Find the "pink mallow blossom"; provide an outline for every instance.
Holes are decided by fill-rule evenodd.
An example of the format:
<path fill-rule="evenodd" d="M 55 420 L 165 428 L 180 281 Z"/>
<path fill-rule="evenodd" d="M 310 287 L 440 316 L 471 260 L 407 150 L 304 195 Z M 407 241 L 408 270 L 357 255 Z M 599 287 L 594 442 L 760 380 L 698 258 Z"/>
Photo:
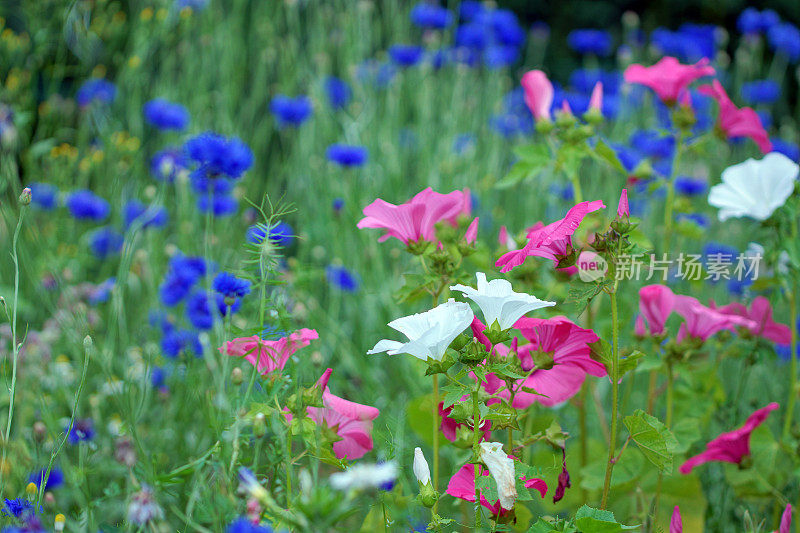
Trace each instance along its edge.
<path fill-rule="evenodd" d="M 683 533 L 682 517 L 680 511 L 679 506 L 676 505 L 673 510 L 673 513 L 671 519 L 669 533 Z"/>
<path fill-rule="evenodd" d="M 444 403 L 440 402 L 438 407 L 440 419 L 440 428 L 443 435 L 450 441 L 455 443 L 458 439 L 458 430 L 462 427 L 470 428 L 468 424 L 464 422 L 458 422 L 449 416 L 452 411 L 454 406 L 444 408 Z M 483 419 L 481 428 L 482 432 L 481 441 L 488 441 L 491 437 L 491 421 Z M 466 401 L 470 398 L 466 394 L 460 401 Z M 472 442 L 470 438 L 470 444 Z"/>
<path fill-rule="evenodd" d="M 644 85 L 654 90 L 663 103 L 670 105 L 674 105 L 682 94 L 693 81 L 705 76 L 710 76 L 715 74 L 714 68 L 708 65 L 709 60 L 704 58 L 693 65 L 683 65 L 676 58 L 667 56 L 663 58 L 653 66 L 648 67 L 638 64 L 631 65 L 624 71 L 624 78 L 626 82 Z"/>
<path fill-rule="evenodd" d="M 699 87 L 698 91 L 715 99 L 719 106 L 719 116 L 718 125 L 728 138 L 739 137 L 750 137 L 764 154 L 772 152 L 772 144 L 759 116 L 753 109 L 748 107 L 738 108 L 731 100 L 718 80 L 714 80 L 712 84 Z"/>
<path fill-rule="evenodd" d="M 446 492 L 451 496 L 471 502 L 475 501 L 475 464 L 466 464 L 460 468 L 450 480 Z M 523 475 L 518 477 L 524 482 L 526 488 L 532 488 L 536 490 L 540 493 L 543 499 L 548 489 L 545 481 L 537 478 L 525 479 Z M 502 508 L 499 500 L 495 502 L 489 502 L 481 492 L 480 499 L 481 505 L 490 511 L 493 516 L 504 515 L 507 511 Z M 489 476 L 489 471 L 485 466 L 481 470 L 481 475 L 485 476 Z"/>
<path fill-rule="evenodd" d="M 528 234 L 528 242 L 522 249 L 510 251 L 499 258 L 495 266 L 502 267 L 500 272 L 507 272 L 524 263 L 528 256 L 536 256 L 551 259 L 556 267 L 562 257 L 569 255 L 572 251 L 572 237 L 582 220 L 590 213 L 606 207 L 600 200 L 579 203 L 569 210 L 564 218 L 543 227 L 534 227 Z"/>
<path fill-rule="evenodd" d="M 375 407 L 359 404 L 339 397 L 331 393 L 327 384 L 333 369 L 327 368 L 316 384 L 322 391 L 323 408 L 313 407 L 307 407 L 308 416 L 316 423 L 333 429 L 342 440 L 333 443 L 333 451 L 338 458 L 352 460 L 360 458 L 373 448 L 373 441 L 371 435 L 372 421 L 379 416 L 379 410 Z"/>
<path fill-rule="evenodd" d="M 705 463 L 715 461 L 739 464 L 745 457 L 750 455 L 750 437 L 752 432 L 765 421 L 770 412 L 779 408 L 779 404 L 773 402 L 751 414 L 743 426 L 736 430 L 722 434 L 707 444 L 705 451 L 689 459 L 680 466 L 679 471 L 683 474 L 689 474 L 695 467 Z"/>
<path fill-rule="evenodd" d="M 774 533 L 791 533 L 792 508 L 791 504 L 787 504 L 782 514 L 780 523 L 779 528 L 780 529 Z"/>
<path fill-rule="evenodd" d="M 768 299 L 762 296 L 758 296 L 751 303 L 749 308 L 740 303 L 736 302 L 717 308 L 712 301 L 711 307 L 717 311 L 726 315 L 742 317 L 751 320 L 754 324 L 748 328 L 753 335 L 760 336 L 773 342 L 780 344 L 789 344 L 791 341 L 791 330 L 789 326 L 774 321 L 772 307 Z"/>
<path fill-rule="evenodd" d="M 705 341 L 718 332 L 724 330 L 733 330 L 737 327 L 744 327 L 750 329 L 757 326 L 754 321 L 740 316 L 724 314 L 718 311 L 705 306 L 696 299 L 692 297 L 676 294 L 674 302 L 674 309 L 685 321 L 680 327 L 676 340 L 680 343 L 684 338 L 689 337 Z"/>
<path fill-rule="evenodd" d="M 552 84 L 545 73 L 540 70 L 533 70 L 524 74 L 521 79 L 521 84 L 524 91 L 524 101 L 536 120 L 551 120 L 550 109 L 553 101 L 554 93 L 554 89 Z"/>
<path fill-rule="evenodd" d="M 602 82 L 598 81 L 595 85 L 592 91 L 590 98 L 589 105 L 589 109 L 600 113 L 602 112 L 603 94 L 603 86 Z"/>
<path fill-rule="evenodd" d="M 226 342 L 224 346 L 219 348 L 220 352 L 235 357 L 243 357 L 254 366 L 261 375 L 265 376 L 277 370 L 282 370 L 290 357 L 299 349 L 309 345 L 310 341 L 320 338 L 316 330 L 303 328 L 285 337 L 273 341 L 263 340 L 257 335 L 239 338 Z"/>
<path fill-rule="evenodd" d="M 515 409 L 524 409 L 536 402 L 549 407 L 565 402 L 576 394 L 580 389 L 587 373 L 599 377 L 607 375 L 605 367 L 590 357 L 590 344 L 599 340 L 598 336 L 591 330 L 581 328 L 565 317 L 557 317 L 546 319 L 523 317 L 516 322 L 514 327 L 520 331 L 527 343 L 521 345 L 516 338 L 512 344 L 512 349 L 502 345 L 494 346 L 497 353 L 505 357 L 513 350 L 520 361 L 523 372 L 534 371 L 525 379 L 517 380 L 513 385 L 515 393 L 512 405 Z M 504 381 L 491 373 L 486 376 L 484 387 L 489 394 L 495 394 L 507 400 L 511 399 L 511 392 L 507 389 Z M 532 388 L 537 394 L 523 391 L 522 386 Z M 551 368 L 540 368 L 533 370 L 538 365 Z"/>
<path fill-rule="evenodd" d="M 674 309 L 675 301 L 675 296 L 671 289 L 663 285 L 655 284 L 642 287 L 639 292 L 639 304 L 641 315 L 637 320 L 636 331 L 637 335 L 645 336 L 645 324 L 649 329 L 650 335 L 660 335 L 664 333 L 665 324 Z"/>
<path fill-rule="evenodd" d="M 380 243 L 394 236 L 405 244 L 423 239 L 429 241 L 435 240 L 435 224 L 443 220 L 455 226 L 460 215 L 469 215 L 471 211 L 471 199 L 469 189 L 443 194 L 434 191 L 429 186 L 404 204 L 395 205 L 378 198 L 363 209 L 364 218 L 357 223 L 358 228 L 374 228 L 383 229 L 387 232 L 378 239 Z"/>
<path fill-rule="evenodd" d="M 617 216 L 621 218 L 630 216 L 627 189 L 623 189 L 619 200 L 617 212 Z"/>

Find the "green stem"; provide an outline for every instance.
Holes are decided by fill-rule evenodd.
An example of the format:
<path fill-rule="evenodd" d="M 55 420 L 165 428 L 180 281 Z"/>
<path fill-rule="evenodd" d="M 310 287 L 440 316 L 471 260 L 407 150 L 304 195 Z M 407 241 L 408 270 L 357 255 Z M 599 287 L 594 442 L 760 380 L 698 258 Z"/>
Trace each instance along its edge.
<path fill-rule="evenodd" d="M 287 428 L 286 441 L 286 450 L 287 454 L 286 463 L 286 503 L 288 509 L 290 505 L 292 469 L 292 440 L 291 427 Z"/>
<path fill-rule="evenodd" d="M 478 461 L 480 455 L 479 451 L 481 434 L 480 427 L 479 393 L 480 380 L 476 381 L 476 389 L 472 392 L 473 406 L 473 450 L 475 465 L 474 472 L 475 494 L 475 509 L 474 530 L 478 532 L 481 525 L 481 515 L 480 492 L 478 483 L 481 473 L 481 467 Z"/>
<path fill-rule="evenodd" d="M 438 490 L 439 467 L 439 428 L 440 424 L 439 419 L 439 391 L 438 374 L 432 375 L 433 381 L 433 423 L 432 427 L 433 447 L 433 486 L 434 490 Z M 433 511 L 436 512 L 438 506 L 438 502 L 433 505 Z"/>
<path fill-rule="evenodd" d="M 612 411 L 611 426 L 609 444 L 609 452 L 606 471 L 602 498 L 601 503 L 601 509 L 606 509 L 611 482 L 613 469 L 615 461 L 615 447 L 617 435 L 618 401 L 618 377 L 619 357 L 618 338 L 619 334 L 618 329 L 618 316 L 616 296 L 616 286 L 615 291 L 610 293 L 612 317 L 612 367 L 611 371 L 612 391 Z"/>
<path fill-rule="evenodd" d="M 579 176 L 575 175 L 576 176 L 570 176 L 570 180 L 573 186 L 574 197 L 577 204 L 583 202 L 582 188 L 581 190 L 580 180 Z"/>
<path fill-rule="evenodd" d="M 793 420 L 793 415 L 797 394 L 797 353 L 798 337 L 796 325 L 797 323 L 797 316 L 796 293 L 794 289 L 788 292 L 789 297 L 790 313 L 791 342 L 790 351 L 790 385 L 786 411 L 783 429 L 783 441 L 788 439 Z"/>
<path fill-rule="evenodd" d="M 681 161 L 683 141 L 684 137 L 682 131 L 676 141 L 675 154 L 672 167 L 672 174 L 670 178 L 667 182 L 667 191 L 664 216 L 664 252 L 668 253 L 670 251 L 673 229 L 673 211 L 675 195 L 675 190 L 674 183 L 679 167 Z"/>
<path fill-rule="evenodd" d="M 11 254 L 15 269 L 12 318 L 11 322 L 12 330 L 12 376 L 9 403 L 7 425 L 5 433 L 1 464 L 6 466 L 7 445 L 10 441 L 10 434 L 12 425 L 16 386 L 16 381 L 18 365 L 19 346 L 17 342 L 17 319 L 19 284 L 19 264 L 17 250 L 17 246 L 25 212 L 28 206 L 21 204 L 19 216 L 15 231 L 13 236 Z M 0 468 L 0 501 L 2 501 L 5 483 L 4 468 Z"/>
<path fill-rule="evenodd" d="M 667 362 L 667 371 L 666 410 L 665 425 L 670 429 L 673 415 L 674 393 L 674 381 L 672 363 L 669 359 Z"/>

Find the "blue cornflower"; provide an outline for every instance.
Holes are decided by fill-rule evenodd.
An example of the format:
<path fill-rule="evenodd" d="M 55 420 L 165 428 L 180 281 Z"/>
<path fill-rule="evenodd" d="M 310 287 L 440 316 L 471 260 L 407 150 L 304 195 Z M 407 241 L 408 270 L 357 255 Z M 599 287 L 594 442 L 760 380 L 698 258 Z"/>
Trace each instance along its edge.
<path fill-rule="evenodd" d="M 498 46 L 492 45 L 487 47 L 483 54 L 484 64 L 491 69 L 497 69 L 510 66 L 516 62 L 519 58 L 519 51 L 518 47 L 503 45 Z"/>
<path fill-rule="evenodd" d="M 151 367 L 151 384 L 153 388 L 161 389 L 165 387 L 166 379 L 166 373 L 164 369 L 160 367 Z"/>
<path fill-rule="evenodd" d="M 285 248 L 290 245 L 294 236 L 294 230 L 289 224 L 283 221 L 280 221 L 269 229 L 270 240 L 278 246 Z M 255 244 L 260 244 L 263 240 L 265 233 L 264 228 L 255 225 L 248 228 L 247 237 L 248 241 Z"/>
<path fill-rule="evenodd" d="M 345 202 L 343 198 L 335 198 L 332 203 L 332 207 L 335 212 L 338 213 L 342 210 L 345 204 Z"/>
<path fill-rule="evenodd" d="M 142 224 L 142 228 L 155 227 L 163 227 L 168 221 L 168 214 L 165 208 L 160 206 L 149 206 L 137 200 L 131 200 L 125 205 L 124 210 L 125 226 L 128 230 L 135 220 Z"/>
<path fill-rule="evenodd" d="M 521 47 L 524 43 L 526 36 L 525 30 L 520 26 L 516 15 L 511 11 L 507 9 L 496 9 L 486 12 L 483 18 L 491 29 L 495 40 L 500 44 L 517 48 Z"/>
<path fill-rule="evenodd" d="M 773 25 L 767 32 L 767 39 L 773 51 L 784 54 L 792 63 L 797 62 L 800 57 L 800 29 L 796 26 L 788 22 L 784 22 Z"/>
<path fill-rule="evenodd" d="M 677 31 L 671 31 L 662 27 L 656 28 L 651 34 L 651 43 L 665 55 L 675 56 L 685 62 L 694 62 L 704 58 L 713 58 L 716 50 L 716 28 L 711 25 L 702 25 L 687 23 L 682 25 Z"/>
<path fill-rule="evenodd" d="M 44 491 L 51 491 L 61 486 L 64 481 L 63 473 L 59 467 L 53 467 L 50 472 L 44 487 Z M 34 483 L 38 488 L 40 488 L 45 477 L 46 469 L 42 469 L 29 475 L 28 480 L 30 483 Z"/>
<path fill-rule="evenodd" d="M 249 520 L 244 517 L 239 517 L 226 528 L 226 533 L 273 533 L 272 528 L 252 524 Z"/>
<path fill-rule="evenodd" d="M 773 151 L 781 153 L 793 161 L 796 162 L 800 161 L 800 145 L 778 138 L 771 139 L 773 146 Z"/>
<path fill-rule="evenodd" d="M 223 271 L 218 273 L 214 279 L 212 286 L 215 291 L 227 299 L 242 298 L 250 292 L 251 283 L 247 280 L 239 278 L 228 272 Z"/>
<path fill-rule="evenodd" d="M 143 109 L 143 114 L 146 121 L 151 125 L 160 130 L 171 130 L 182 131 L 187 127 L 190 120 L 190 115 L 187 109 L 183 105 L 161 98 L 156 98 L 144 104 Z"/>
<path fill-rule="evenodd" d="M 368 159 L 368 149 L 362 146 L 339 144 L 331 144 L 326 151 L 326 158 L 330 161 L 344 167 L 355 167 L 362 166 Z"/>
<path fill-rule="evenodd" d="M 66 197 L 65 204 L 70 213 L 75 219 L 84 220 L 103 221 L 110 213 L 110 207 L 109 203 L 89 190 L 78 190 L 71 193 Z"/>
<path fill-rule="evenodd" d="M 229 194 L 225 194 L 221 195 L 214 195 L 210 198 L 207 196 L 199 196 L 197 200 L 197 206 L 200 212 L 205 213 L 210 210 L 215 217 L 224 217 L 234 215 L 238 208 L 238 200 Z"/>
<path fill-rule="evenodd" d="M 89 235 L 88 239 L 90 248 L 95 257 L 99 259 L 104 259 L 112 255 L 116 255 L 121 251 L 124 241 L 124 237 L 111 227 L 107 226 L 92 231 Z"/>
<path fill-rule="evenodd" d="M 330 265 L 326 267 L 325 274 L 328 283 L 334 287 L 345 292 L 354 292 L 358 290 L 359 286 L 358 277 L 343 266 L 337 265 Z"/>
<path fill-rule="evenodd" d="M 88 301 L 91 305 L 95 305 L 106 302 L 110 299 L 111 294 L 116 282 L 116 277 L 111 277 L 100 284 L 95 286 L 88 296 Z"/>
<path fill-rule="evenodd" d="M 73 427 L 69 434 L 68 440 L 70 444 L 75 445 L 81 442 L 89 441 L 93 439 L 95 435 L 93 421 L 90 417 L 85 419 L 81 419 L 74 422 Z"/>
<path fill-rule="evenodd" d="M 110 81 L 100 78 L 87 80 L 78 90 L 76 96 L 76 101 L 80 107 L 85 107 L 89 105 L 93 102 L 96 102 L 108 104 L 114 101 L 116 94 L 116 86 Z"/>
<path fill-rule="evenodd" d="M 333 109 L 343 109 L 348 105 L 352 97 L 352 91 L 348 84 L 339 78 L 330 75 L 324 82 L 324 87 L 329 103 Z"/>
<path fill-rule="evenodd" d="M 32 513 L 34 509 L 33 504 L 28 500 L 24 498 L 10 499 L 5 498 L 3 513 L 6 516 L 11 516 L 19 518 L 25 514 Z"/>
<path fill-rule="evenodd" d="M 699 213 L 682 213 L 677 216 L 678 220 L 688 220 L 694 223 L 698 226 L 702 228 L 708 228 L 710 224 L 708 217 L 706 215 Z"/>
<path fill-rule="evenodd" d="M 458 26 L 455 31 L 455 46 L 476 50 L 483 50 L 490 40 L 489 29 L 485 26 L 476 22 L 472 22 Z"/>
<path fill-rule="evenodd" d="M 737 20 L 737 27 L 739 31 L 745 34 L 754 34 L 765 33 L 773 26 L 780 22 L 780 17 L 775 11 L 768 9 L 761 12 L 751 6 L 742 11 Z"/>
<path fill-rule="evenodd" d="M 43 210 L 48 211 L 53 210 L 57 205 L 58 188 L 53 185 L 44 183 L 31 183 L 27 186 L 31 189 L 31 204 Z"/>
<path fill-rule="evenodd" d="M 213 326 L 214 318 L 212 314 L 212 308 L 209 304 L 209 296 L 206 292 L 198 290 L 189 296 L 186 303 L 186 316 L 190 323 L 198 330 L 208 330 Z"/>
<path fill-rule="evenodd" d="M 247 144 L 235 137 L 226 137 L 210 131 L 200 134 L 187 140 L 184 146 L 187 156 L 198 164 L 198 168 L 195 172 L 206 178 L 214 178 L 222 176 L 234 179 L 238 178 L 253 165 L 254 159 L 253 153 Z"/>
<path fill-rule="evenodd" d="M 152 158 L 150 162 L 150 173 L 158 180 L 172 183 L 179 172 L 188 170 L 188 159 L 183 151 L 178 148 L 167 148 L 156 153 Z"/>
<path fill-rule="evenodd" d="M 161 341 L 161 347 L 165 356 L 172 358 L 178 357 L 181 353 L 186 352 L 191 353 L 198 357 L 202 355 L 202 345 L 196 332 L 186 329 L 171 329 L 164 334 Z M 202 328 L 207 329 L 211 327 L 209 324 L 208 328 Z"/>
<path fill-rule="evenodd" d="M 687 196 L 695 196 L 703 194 L 707 191 L 708 187 L 706 180 L 684 176 L 677 176 L 674 183 L 675 191 L 679 194 Z"/>
<path fill-rule="evenodd" d="M 391 46 L 388 51 L 390 57 L 393 63 L 401 67 L 410 67 L 415 65 L 423 58 L 424 50 L 422 47 L 415 45 L 396 44 Z"/>
<path fill-rule="evenodd" d="M 312 101 L 306 96 L 299 96 L 294 98 L 283 95 L 277 95 L 272 100 L 270 104 L 270 111 L 275 117 L 280 127 L 291 126 L 299 126 L 309 118 L 313 111 Z"/>
<path fill-rule="evenodd" d="M 754 81 L 743 83 L 741 89 L 741 95 L 743 100 L 749 104 L 771 104 L 779 99 L 781 90 L 779 84 L 772 80 L 754 80 Z"/>
<path fill-rule="evenodd" d="M 453 16 L 446 8 L 426 2 L 420 2 L 413 7 L 410 12 L 410 18 L 412 23 L 417 26 L 424 28 L 443 29 L 451 25 L 453 21 Z"/>
<path fill-rule="evenodd" d="M 611 36 L 609 32 L 604 30 L 588 29 L 578 29 L 570 32 L 567 38 L 568 47 L 581 54 L 591 54 L 599 56 L 606 56 L 610 54 L 612 50 Z"/>
<path fill-rule="evenodd" d="M 459 10 L 458 14 L 460 19 L 466 21 L 472 20 L 484 12 L 484 7 L 482 2 L 478 0 L 462 0 L 459 6 Z"/>
<path fill-rule="evenodd" d="M 456 137 L 453 142 L 452 149 L 455 154 L 459 155 L 463 155 L 469 152 L 475 148 L 476 144 L 476 137 L 473 135 L 468 133 L 466 134 L 461 134 Z"/>
<path fill-rule="evenodd" d="M 163 304 L 169 307 L 176 305 L 188 295 L 195 284 L 206 272 L 206 265 L 204 259 L 200 257 L 189 257 L 178 255 L 170 259 L 167 274 L 160 287 L 160 297 Z"/>
<path fill-rule="evenodd" d="M 737 249 L 731 246 L 715 242 L 710 242 L 703 246 L 702 255 L 706 266 L 713 262 L 719 263 L 718 259 L 722 259 L 722 262 L 727 263 L 735 262 L 739 252 Z M 714 259 L 712 262 L 712 256 Z"/>
<path fill-rule="evenodd" d="M 632 147 L 649 157 L 656 159 L 662 159 L 673 157 L 675 146 L 675 138 L 670 135 L 663 135 L 659 132 L 654 130 L 638 130 L 632 134 L 629 140 Z"/>

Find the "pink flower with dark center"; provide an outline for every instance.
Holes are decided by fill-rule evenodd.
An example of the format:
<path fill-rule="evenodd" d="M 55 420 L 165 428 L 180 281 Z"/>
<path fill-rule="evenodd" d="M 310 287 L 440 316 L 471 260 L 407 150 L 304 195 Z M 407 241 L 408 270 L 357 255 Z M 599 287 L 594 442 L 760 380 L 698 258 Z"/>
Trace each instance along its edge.
<path fill-rule="evenodd" d="M 371 436 L 372 422 L 380 413 L 377 408 L 356 403 L 339 397 L 331 393 L 327 385 L 332 369 L 328 368 L 315 385 L 322 390 L 322 396 L 323 408 L 307 407 L 308 416 L 316 423 L 333 429 L 342 440 L 333 443 L 333 451 L 338 458 L 352 460 L 360 458 L 373 448 L 373 441 Z"/>
<path fill-rule="evenodd" d="M 688 474 L 695 467 L 705 463 L 715 461 L 739 464 L 745 457 L 750 455 L 750 437 L 752 432 L 765 421 L 770 412 L 779 408 L 778 404 L 773 402 L 751 414 L 743 426 L 736 430 L 722 434 L 707 444 L 704 452 L 689 459 L 680 466 L 679 471 L 683 474 Z"/>
<path fill-rule="evenodd" d="M 660 99 L 667 105 L 674 105 L 682 94 L 692 82 L 702 77 L 714 75 L 716 71 L 708 65 L 709 61 L 705 58 L 692 65 L 683 65 L 675 57 L 664 57 L 653 66 L 647 67 L 637 64 L 630 65 L 624 72 L 624 78 L 626 82 L 644 85 L 654 90 Z"/>
<path fill-rule="evenodd" d="M 644 318 L 649 329 L 650 335 L 660 335 L 664 333 L 665 324 L 674 309 L 675 301 L 675 296 L 671 289 L 663 285 L 654 284 L 642 287 L 639 292 L 639 296 L 640 300 L 639 304 L 641 313 Z M 645 323 L 640 324 L 637 318 L 637 334 L 644 334 L 643 328 Z"/>
<path fill-rule="evenodd" d="M 471 502 L 475 501 L 475 464 L 466 464 L 460 468 L 450 480 L 446 492 L 451 496 Z M 523 476 L 519 476 L 519 479 L 523 481 L 526 488 L 532 488 L 536 490 L 540 493 L 543 499 L 548 489 L 545 481 L 537 478 L 527 479 Z M 502 508 L 499 500 L 492 503 L 488 501 L 481 492 L 480 497 L 481 505 L 490 511 L 494 517 L 495 516 L 506 514 L 507 511 Z M 485 467 L 481 467 L 481 475 L 485 476 L 489 476 L 489 470 Z"/>
<path fill-rule="evenodd" d="M 357 228 L 377 228 L 387 230 L 379 239 L 380 243 L 394 236 L 407 245 L 412 242 L 422 239 L 429 241 L 435 240 L 435 224 L 443 220 L 455 225 L 460 214 L 469 215 L 471 208 L 471 201 L 469 191 L 454 191 L 448 194 L 441 194 L 434 191 L 430 188 L 426 188 L 404 204 L 396 205 L 387 202 L 381 199 L 377 199 L 363 209 L 365 217 L 358 222 Z"/>
<path fill-rule="evenodd" d="M 524 90 L 524 101 L 536 120 L 551 120 L 550 110 L 553 100 L 554 91 L 553 86 L 545 73 L 540 70 L 532 70 L 523 75 L 521 79 L 521 84 Z"/>
<path fill-rule="evenodd" d="M 670 524 L 670 528 L 669 533 L 683 533 L 682 517 L 680 511 L 679 506 L 676 505 L 674 508 Z"/>
<path fill-rule="evenodd" d="M 781 344 L 789 344 L 791 341 L 791 330 L 789 326 L 774 321 L 772 317 L 773 313 L 772 307 L 768 299 L 762 296 L 758 296 L 752 302 L 749 308 L 740 303 L 736 302 L 717 308 L 712 301 L 711 308 L 726 315 L 742 317 L 755 322 L 749 329 L 753 335 L 760 336 L 776 343 Z"/>
<path fill-rule="evenodd" d="M 536 256 L 551 259 L 557 267 L 561 258 L 572 252 L 572 237 L 582 220 L 590 213 L 606 207 L 600 200 L 582 202 L 570 209 L 564 218 L 543 227 L 534 227 L 528 234 L 528 243 L 521 249 L 508 252 L 498 259 L 495 266 L 502 267 L 500 272 L 507 272 L 520 265 L 530 256 Z"/>
<path fill-rule="evenodd" d="M 226 342 L 224 346 L 219 348 L 220 352 L 235 357 L 243 357 L 255 367 L 261 375 L 265 376 L 277 370 L 282 370 L 290 357 L 299 349 L 309 345 L 310 341 L 319 338 L 316 330 L 302 328 L 286 337 L 273 341 L 262 340 L 258 335 L 239 338 Z"/>
<path fill-rule="evenodd" d="M 580 389 L 587 373 L 598 377 L 608 375 L 605 366 L 591 358 L 590 344 L 599 340 L 596 334 L 591 330 L 581 328 L 565 317 L 557 317 L 546 319 L 523 317 L 516 322 L 514 327 L 519 330 L 528 343 L 516 346 L 515 352 L 521 363 L 522 371 L 532 373 L 525 379 L 517 380 L 513 385 L 515 393 L 512 405 L 515 409 L 524 409 L 536 402 L 548 407 L 562 403 L 576 394 Z M 484 387 L 488 393 L 497 395 L 507 400 L 511 399 L 511 392 L 506 388 L 506 383 L 491 373 L 487 375 Z M 495 349 L 499 355 L 507 356 L 511 353 L 508 347 L 498 344 Z M 523 387 L 531 388 L 539 394 L 522 391 Z"/>
<path fill-rule="evenodd" d="M 719 106 L 719 116 L 718 125 L 728 138 L 739 137 L 750 137 L 764 154 L 772 152 L 772 144 L 759 116 L 753 109 L 748 107 L 738 108 L 731 100 L 718 80 L 714 80 L 711 85 L 704 85 L 698 88 L 699 92 L 715 99 Z"/>
<path fill-rule="evenodd" d="M 756 323 L 749 319 L 734 315 L 727 315 L 707 307 L 691 296 L 675 295 L 674 309 L 685 321 L 680 327 L 676 339 L 679 343 L 687 336 L 705 341 L 718 332 L 724 330 L 734 330 L 739 326 L 749 328 L 756 327 Z"/>

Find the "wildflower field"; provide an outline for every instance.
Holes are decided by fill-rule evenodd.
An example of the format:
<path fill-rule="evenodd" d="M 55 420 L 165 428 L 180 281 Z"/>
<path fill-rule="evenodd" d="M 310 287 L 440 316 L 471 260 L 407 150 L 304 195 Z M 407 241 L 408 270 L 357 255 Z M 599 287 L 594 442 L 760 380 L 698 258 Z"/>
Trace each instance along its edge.
<path fill-rule="evenodd" d="M 800 386 L 797 369 L 800 285 L 800 97 L 800 3 L 688 2 L 680 13 L 610 2 L 584 2 L 571 16 L 535 2 L 338 0 L 5 0 L 0 8 L 0 532 L 79 531 L 321 532 L 498 531 L 543 533 L 694 532 L 800 533 Z"/>

